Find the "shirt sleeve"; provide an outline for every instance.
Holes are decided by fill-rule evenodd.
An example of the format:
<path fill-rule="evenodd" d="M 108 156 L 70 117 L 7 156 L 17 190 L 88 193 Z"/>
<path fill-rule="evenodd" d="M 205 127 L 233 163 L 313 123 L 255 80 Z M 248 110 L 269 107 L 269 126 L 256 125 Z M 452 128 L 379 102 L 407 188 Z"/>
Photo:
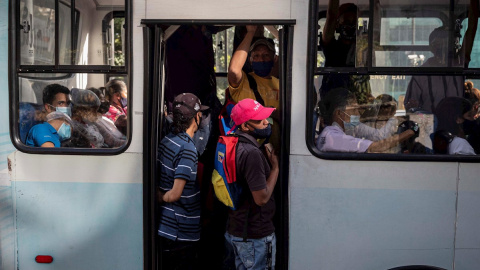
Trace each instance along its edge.
<path fill-rule="evenodd" d="M 449 154 L 466 155 L 476 155 L 475 151 L 467 141 L 461 138 L 457 137 L 455 137 L 453 141 L 450 143 L 449 148 Z"/>
<path fill-rule="evenodd" d="M 27 143 L 25 144 L 32 146 L 40 146 L 47 142 L 52 142 L 55 146 L 55 141 L 58 141 L 53 137 L 54 135 L 42 124 L 41 124 L 34 126 L 29 132 L 29 133 L 27 137 Z"/>
<path fill-rule="evenodd" d="M 385 139 L 395 134 L 397 125 L 397 120 L 394 118 L 390 118 L 387 122 L 382 128 L 378 129 L 368 126 L 362 123 L 361 123 L 355 128 L 356 136 L 362 138 L 373 141 L 377 141 Z"/>
<path fill-rule="evenodd" d="M 256 191 L 261 190 L 266 188 L 266 180 L 268 176 L 265 174 L 266 170 L 264 161 L 260 155 L 264 155 L 259 151 L 249 151 L 245 159 L 245 162 L 243 166 L 243 170 L 244 176 L 251 191 Z"/>
<path fill-rule="evenodd" d="M 250 98 L 255 99 L 255 97 L 249 85 L 246 73 L 242 70 L 242 78 L 238 87 L 235 88 L 230 85 L 229 86 L 229 91 L 232 99 L 236 103 L 246 98 Z"/>
<path fill-rule="evenodd" d="M 340 132 L 325 132 L 318 137 L 317 147 L 319 147 L 319 150 L 325 152 L 351 152 L 362 153 L 366 152 L 368 148 L 373 142 L 369 140 L 361 139 L 350 136 Z"/>
<path fill-rule="evenodd" d="M 197 161 L 198 161 L 196 149 L 193 147 L 189 147 L 189 145 L 185 145 L 180 151 L 178 157 L 178 161 L 177 166 L 175 169 L 175 174 L 174 179 L 180 178 L 185 180 L 190 181 L 190 180 L 195 181 L 197 172 Z"/>

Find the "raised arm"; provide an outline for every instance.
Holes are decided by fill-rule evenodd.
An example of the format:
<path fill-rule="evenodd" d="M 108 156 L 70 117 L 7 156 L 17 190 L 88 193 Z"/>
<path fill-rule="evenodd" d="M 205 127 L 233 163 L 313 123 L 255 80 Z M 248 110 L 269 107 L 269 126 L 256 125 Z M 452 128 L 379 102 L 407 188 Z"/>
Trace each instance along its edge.
<path fill-rule="evenodd" d="M 255 32 L 258 26 L 250 25 L 246 25 L 247 32 L 244 38 L 232 56 L 228 70 L 228 76 L 227 74 L 229 85 L 235 88 L 239 86 L 242 78 L 242 69 L 244 65 L 247 60 L 249 49 L 251 45 L 253 37 L 255 36 Z"/>
<path fill-rule="evenodd" d="M 329 2 L 327 12 L 326 20 L 322 33 L 322 44 L 327 45 L 334 39 L 334 35 L 336 30 L 337 20 L 339 12 L 339 0 L 329 0 Z"/>

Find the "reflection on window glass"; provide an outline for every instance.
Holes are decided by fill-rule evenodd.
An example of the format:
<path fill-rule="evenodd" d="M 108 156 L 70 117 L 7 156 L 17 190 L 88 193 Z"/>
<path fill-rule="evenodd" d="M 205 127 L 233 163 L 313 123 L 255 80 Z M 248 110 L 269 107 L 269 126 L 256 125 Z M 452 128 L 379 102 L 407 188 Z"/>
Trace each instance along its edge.
<path fill-rule="evenodd" d="M 215 58 L 215 72 L 227 72 L 228 66 L 231 56 L 233 52 L 235 28 L 231 27 L 227 29 L 219 32 L 212 36 L 213 42 L 213 46 Z"/>
<path fill-rule="evenodd" d="M 104 64 L 115 66 L 125 66 L 125 57 L 124 53 L 125 49 L 124 43 L 125 39 L 125 20 L 123 12 L 112 12 L 106 15 L 103 21 L 104 28 L 103 29 L 103 44 L 105 53 L 104 56 Z"/>
<path fill-rule="evenodd" d="M 20 33 L 20 39 L 21 47 L 20 51 L 21 55 L 21 65 L 52 65 L 55 61 L 54 57 L 55 47 L 55 0 L 47 0 L 40 3 L 36 1 L 20 1 L 20 23 L 22 26 Z"/>
<path fill-rule="evenodd" d="M 323 152 L 386 153 L 401 154 L 446 154 L 473 155 L 480 152 L 480 121 L 478 120 L 480 100 L 480 90 L 476 89 L 475 85 L 479 80 L 464 81 L 463 76 L 416 76 L 394 75 L 370 75 L 368 81 L 370 92 L 366 102 L 361 99 L 363 93 L 359 92 L 353 85 L 334 89 L 325 93 L 319 93 L 320 99 L 316 111 L 319 119 L 313 124 L 317 126 L 314 139 L 316 147 Z M 316 77 L 317 82 L 321 81 L 321 77 Z M 355 79 L 350 76 L 350 81 Z"/>
<path fill-rule="evenodd" d="M 380 45 L 429 45 L 429 34 L 436 28 L 442 26 L 442 21 L 438 18 L 381 18 L 381 26 Z"/>
<path fill-rule="evenodd" d="M 127 109 L 127 91 L 125 79 L 113 79 L 104 85 L 104 74 L 75 74 L 68 78 L 56 80 L 46 80 L 27 75 L 19 80 L 20 93 L 19 116 L 18 122 L 21 141 L 27 146 L 38 147 L 64 147 L 87 148 L 113 148 L 120 147 L 126 144 Z M 90 82 L 86 84 L 75 87 L 78 80 L 82 77 Z"/>

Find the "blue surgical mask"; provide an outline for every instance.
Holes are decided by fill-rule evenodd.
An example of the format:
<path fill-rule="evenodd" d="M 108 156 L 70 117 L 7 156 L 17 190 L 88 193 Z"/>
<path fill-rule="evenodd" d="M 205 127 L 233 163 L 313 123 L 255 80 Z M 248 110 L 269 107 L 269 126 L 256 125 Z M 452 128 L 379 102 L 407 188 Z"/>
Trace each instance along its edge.
<path fill-rule="evenodd" d="M 71 129 L 70 125 L 63 123 L 57 132 L 58 136 L 59 134 L 60 140 L 61 141 L 63 141 L 69 139 L 71 136 Z"/>
<path fill-rule="evenodd" d="M 72 114 L 71 111 L 71 107 L 69 106 L 67 107 L 55 107 L 56 111 L 61 112 L 69 116 L 70 118 Z"/>
<path fill-rule="evenodd" d="M 273 67 L 274 63 L 273 61 L 270 61 L 266 62 L 252 62 L 252 68 L 255 74 L 261 77 L 265 77 L 269 75 Z"/>
<path fill-rule="evenodd" d="M 350 115 L 343 111 L 341 112 L 345 113 L 345 114 L 350 117 L 350 122 L 346 122 L 344 121 L 343 120 L 345 129 L 349 128 L 353 128 L 359 125 L 360 123 L 360 116 L 358 115 Z"/>

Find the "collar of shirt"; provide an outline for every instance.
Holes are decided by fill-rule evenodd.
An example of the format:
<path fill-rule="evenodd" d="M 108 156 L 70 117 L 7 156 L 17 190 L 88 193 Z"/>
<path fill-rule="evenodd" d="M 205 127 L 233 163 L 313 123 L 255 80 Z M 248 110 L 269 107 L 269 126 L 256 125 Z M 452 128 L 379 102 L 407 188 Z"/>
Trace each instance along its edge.
<path fill-rule="evenodd" d="M 333 122 L 332 125 L 333 126 L 338 128 L 343 131 L 345 130 L 336 122 Z"/>
<path fill-rule="evenodd" d="M 49 123 L 48 122 L 44 122 L 44 124 L 48 127 L 49 131 L 53 133 L 53 134 L 57 134 L 57 130 Z"/>
<path fill-rule="evenodd" d="M 260 148 L 260 145 L 256 139 L 252 136 L 247 133 L 240 131 L 242 130 L 238 130 L 234 133 L 236 134 L 243 137 L 248 139 L 258 148 Z"/>

